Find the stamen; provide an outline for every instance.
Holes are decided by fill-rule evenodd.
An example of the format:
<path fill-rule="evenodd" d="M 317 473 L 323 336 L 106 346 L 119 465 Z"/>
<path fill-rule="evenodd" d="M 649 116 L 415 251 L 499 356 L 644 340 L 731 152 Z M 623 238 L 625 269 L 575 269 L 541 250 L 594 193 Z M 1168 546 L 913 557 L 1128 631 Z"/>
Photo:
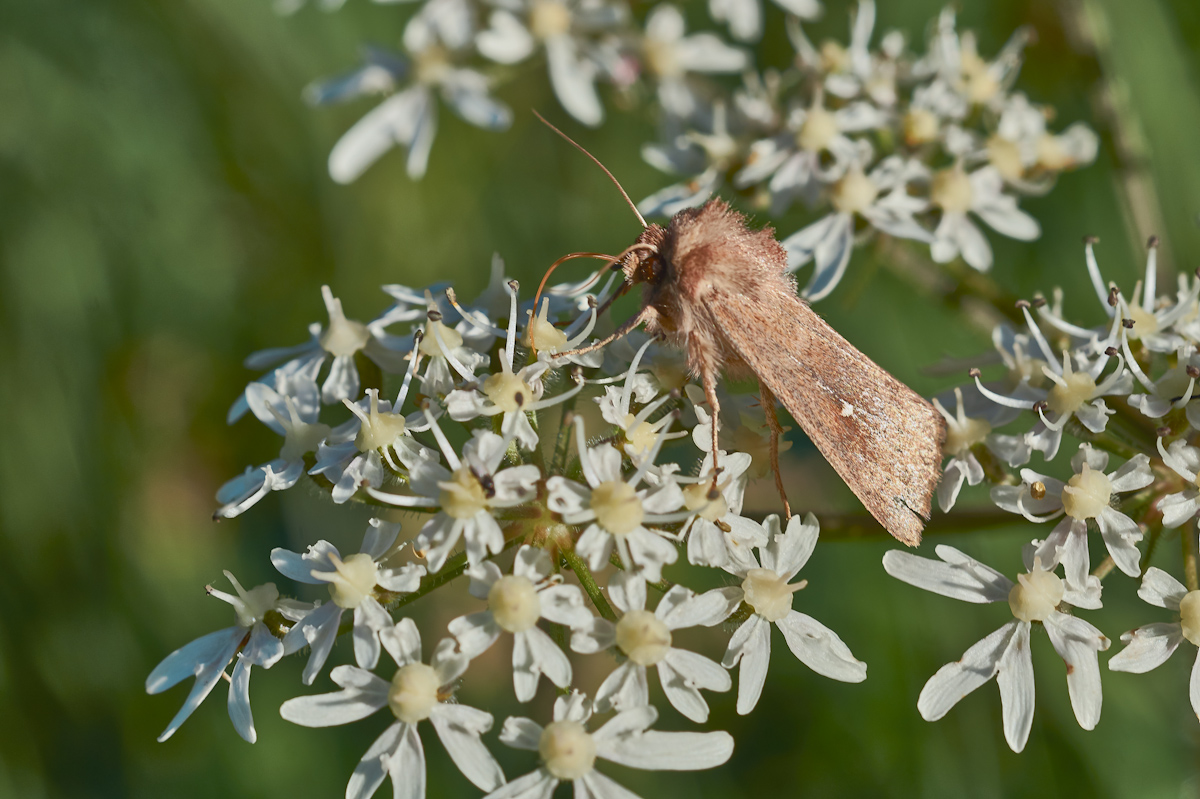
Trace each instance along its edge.
<path fill-rule="evenodd" d="M 1017 497 L 1017 504 L 1018 512 L 1026 519 L 1034 523 L 1043 523 L 1052 520 L 1061 516 L 1065 512 L 1061 510 L 1053 512 L 1045 516 L 1040 517 L 1026 510 L 1024 506 L 1024 495 L 1022 494 Z"/>
<path fill-rule="evenodd" d="M 972 375 L 981 394 L 994 402 L 1003 406 L 1023 410 L 1032 410 L 1035 404 L 1032 400 L 1023 400 L 998 394 L 985 387 L 982 383 L 979 375 L 975 369 L 976 373 Z"/>
<path fill-rule="evenodd" d="M 470 370 L 457 359 L 446 345 L 441 334 L 441 327 L 437 320 L 430 319 L 432 324 L 427 325 L 427 329 L 432 328 L 434 338 L 437 343 L 442 355 L 456 372 L 465 380 L 471 380 L 474 376 Z"/>
<path fill-rule="evenodd" d="M 518 307 L 517 298 L 519 283 L 515 280 L 511 280 L 506 284 L 510 292 L 510 315 L 505 352 L 505 357 L 502 362 L 502 366 L 506 363 L 506 372 L 514 372 L 515 345 L 516 341 Z M 531 347 L 533 342 L 531 333 Z"/>
<path fill-rule="evenodd" d="M 1110 317 L 1115 313 L 1111 307 L 1110 294 L 1100 273 L 1093 249 L 1093 245 L 1099 241 L 1096 237 L 1091 236 L 1084 238 L 1085 248 L 1085 259 L 1090 279 L 1103 308 Z"/>
<path fill-rule="evenodd" d="M 366 489 L 369 495 L 378 500 L 387 504 L 400 507 L 437 507 L 437 502 L 434 498 L 412 495 L 404 495 L 389 493 L 367 485 Z"/>
<path fill-rule="evenodd" d="M 402 385 L 392 409 L 394 413 L 399 413 L 401 408 L 407 397 L 413 380 L 419 368 L 420 356 L 420 344 L 425 334 L 419 329 L 414 332 L 414 346 L 410 355 L 410 359 L 412 363 L 411 367 L 406 373 Z"/>
<path fill-rule="evenodd" d="M 1154 309 L 1154 305 L 1156 298 L 1157 256 L 1159 240 L 1157 236 L 1151 236 L 1147 244 L 1149 249 L 1146 266 L 1145 283 L 1142 306 L 1145 311 L 1152 313 Z"/>
<path fill-rule="evenodd" d="M 572 374 L 572 379 L 576 382 L 573 388 L 547 399 L 543 399 L 525 406 L 522 410 L 527 411 L 538 411 L 564 402 L 579 393 L 585 385 L 580 372 L 576 370 Z"/>
<path fill-rule="evenodd" d="M 1041 350 L 1046 361 L 1057 366 L 1054 350 L 1050 346 L 1040 329 L 1033 319 L 1029 311 L 1029 303 L 1017 303 L 1020 306 L 1031 334 Z"/>
<path fill-rule="evenodd" d="M 597 303 L 594 297 L 589 297 L 589 312 L 585 317 L 581 315 L 580 319 L 586 319 L 583 329 L 574 338 L 569 338 L 565 345 L 566 350 L 574 349 L 585 340 L 591 333 L 594 327 L 598 317 L 597 310 Z M 579 320 L 571 325 L 565 332 L 569 337 L 575 334 L 572 329 Z"/>
<path fill-rule="evenodd" d="M 572 420 L 575 424 L 576 444 L 582 471 L 587 482 L 593 489 L 601 483 L 591 463 L 587 446 L 583 418 L 577 415 Z"/>
<path fill-rule="evenodd" d="M 653 342 L 654 338 L 649 338 L 635 354 L 630 366 L 626 373 L 624 389 L 622 395 L 620 408 L 619 409 L 622 417 L 628 415 L 632 396 L 632 378 L 636 373 L 637 368 L 644 354 L 648 348 Z"/>
<path fill-rule="evenodd" d="M 1129 369 L 1148 392 L 1154 394 L 1154 389 L 1153 382 L 1146 376 L 1133 356 L 1130 350 L 1127 337 L 1122 334 L 1121 339 L 1122 351 L 1125 357 L 1124 360 Z M 1119 366 L 1115 373 L 1119 375 L 1121 370 Z"/>
<path fill-rule="evenodd" d="M 492 325 L 481 322 L 465 309 L 457 302 L 456 295 L 452 287 L 445 290 L 445 296 L 452 307 L 459 313 L 461 318 L 476 329 L 489 334 L 498 338 L 504 336 L 504 331 Z"/>

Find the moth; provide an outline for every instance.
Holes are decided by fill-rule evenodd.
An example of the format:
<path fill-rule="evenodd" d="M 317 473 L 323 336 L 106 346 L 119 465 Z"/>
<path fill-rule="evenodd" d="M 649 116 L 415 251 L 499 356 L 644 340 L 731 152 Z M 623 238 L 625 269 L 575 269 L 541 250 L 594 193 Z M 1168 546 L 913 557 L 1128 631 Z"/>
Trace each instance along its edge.
<path fill-rule="evenodd" d="M 584 349 L 597 349 L 641 326 L 686 353 L 689 370 L 700 379 L 714 418 L 712 452 L 718 453 L 719 400 L 716 391 L 719 375 L 757 378 L 771 436 L 770 453 L 777 486 L 790 515 L 778 463 L 778 441 L 782 431 L 774 410 L 778 398 L 875 519 L 899 541 L 916 547 L 930 512 L 931 497 L 939 481 L 947 423 L 931 404 L 851 345 L 797 295 L 795 280 L 786 270 L 788 257 L 770 228 L 751 230 L 744 217 L 721 199 L 712 199 L 701 207 L 679 211 L 665 227 L 642 222 L 644 229 L 633 245 L 611 262 L 624 273 L 624 283 L 609 302 L 639 284 L 643 287 L 641 310 L 608 337 Z"/>

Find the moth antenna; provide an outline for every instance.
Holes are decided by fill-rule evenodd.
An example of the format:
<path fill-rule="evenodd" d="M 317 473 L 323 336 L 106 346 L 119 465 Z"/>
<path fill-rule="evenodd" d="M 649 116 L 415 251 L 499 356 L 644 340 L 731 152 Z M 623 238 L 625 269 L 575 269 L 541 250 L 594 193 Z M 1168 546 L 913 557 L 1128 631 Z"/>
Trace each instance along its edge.
<path fill-rule="evenodd" d="M 603 171 L 618 189 L 644 229 L 649 226 L 629 196 L 615 177 L 597 158 L 563 132 L 548 121 L 537 111 L 532 110 L 535 115 L 544 124 L 584 154 L 603 170 Z"/>

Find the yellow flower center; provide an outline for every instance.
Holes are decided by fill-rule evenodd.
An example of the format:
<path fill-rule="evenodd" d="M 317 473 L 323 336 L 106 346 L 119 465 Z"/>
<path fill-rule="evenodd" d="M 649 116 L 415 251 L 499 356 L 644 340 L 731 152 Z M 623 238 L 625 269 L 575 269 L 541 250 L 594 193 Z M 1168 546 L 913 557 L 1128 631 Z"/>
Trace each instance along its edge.
<path fill-rule="evenodd" d="M 672 636 L 668 626 L 648 610 L 632 610 L 624 615 L 616 624 L 616 641 L 619 648 L 635 663 L 642 666 L 655 665 L 663 659 L 671 648 Z"/>
<path fill-rule="evenodd" d="M 838 133 L 838 127 L 834 114 L 816 105 L 808 111 L 797 135 L 797 143 L 801 149 L 815 153 L 819 152 L 827 148 Z"/>
<path fill-rule="evenodd" d="M 1009 599 L 1010 609 L 1017 619 L 1028 622 L 1040 622 L 1045 620 L 1056 608 L 1062 600 L 1064 592 L 1063 581 L 1052 572 L 1042 569 L 1039 563 L 1035 563 L 1033 571 L 1018 576 L 1018 583 L 1010 590 Z"/>
<path fill-rule="evenodd" d="M 1066 372 L 1061 376 L 1065 385 L 1055 384 L 1048 393 L 1047 402 L 1049 409 L 1060 417 L 1077 411 L 1083 404 L 1091 399 L 1096 389 L 1096 383 L 1087 372 Z"/>
<path fill-rule="evenodd" d="M 626 429 L 625 438 L 628 444 L 628 448 L 635 455 L 642 456 L 647 455 L 657 440 L 658 434 L 649 422 L 641 422 L 631 429 L 628 429 L 635 419 L 634 414 L 627 414 L 624 421 Z"/>
<path fill-rule="evenodd" d="M 388 694 L 388 704 L 397 719 L 407 723 L 416 723 L 428 718 L 439 701 L 438 697 L 440 682 L 433 668 L 423 663 L 412 663 L 402 667 L 394 674 Z"/>
<path fill-rule="evenodd" d="M 541 0 L 533 5 L 530 15 L 530 28 L 536 38 L 543 40 L 569 32 L 571 21 L 570 11 L 564 4 L 555 0 Z"/>
<path fill-rule="evenodd" d="M 335 568 L 334 572 L 323 572 L 313 571 L 312 576 L 330 583 L 329 589 L 332 601 L 340 607 L 347 609 L 356 609 L 363 600 L 372 594 L 377 584 L 378 567 L 371 556 L 365 553 L 356 553 L 342 560 L 332 553 L 329 557 Z"/>
<path fill-rule="evenodd" d="M 439 504 L 448 515 L 456 519 L 471 519 L 488 506 L 486 493 L 480 482 L 467 466 L 463 466 L 454 472 L 449 481 L 439 483 Z"/>
<path fill-rule="evenodd" d="M 644 517 L 644 509 L 634 487 L 622 481 L 608 481 L 602 483 L 593 490 L 591 500 L 591 507 L 600 526 L 611 534 L 620 536 L 628 534 L 640 526 Z"/>
<path fill-rule="evenodd" d="M 939 130 L 939 124 L 937 116 L 929 110 L 916 108 L 908 111 L 903 120 L 903 130 L 906 143 L 910 146 L 916 146 L 933 141 L 937 138 Z"/>
<path fill-rule="evenodd" d="M 365 347 L 370 337 L 369 332 L 365 324 L 353 320 L 349 320 L 339 313 L 331 315 L 330 324 L 319 336 L 319 344 L 325 351 L 335 356 L 349 356 L 354 354 Z"/>
<path fill-rule="evenodd" d="M 821 65 L 823 70 L 830 73 L 846 71 L 850 66 L 850 60 L 848 50 L 838 42 L 831 40 L 825 40 L 821 45 L 819 50 Z"/>
<path fill-rule="evenodd" d="M 416 79 L 418 83 L 429 85 L 440 83 L 450 72 L 450 59 L 447 50 L 440 46 L 435 45 L 426 48 L 417 55 L 416 62 Z"/>
<path fill-rule="evenodd" d="M 1093 470 L 1084 462 L 1081 472 L 1071 477 L 1062 492 L 1063 507 L 1067 515 L 1078 520 L 1084 520 L 1098 516 L 1109 504 L 1112 493 L 1112 483 L 1102 471 Z"/>
<path fill-rule="evenodd" d="M 548 320 L 549 300 L 544 300 L 539 313 L 530 322 L 527 328 L 524 341 L 525 345 L 549 352 L 557 352 L 565 349 L 568 339 L 565 333 L 556 327 Z"/>
<path fill-rule="evenodd" d="M 1039 139 L 1036 146 L 1037 164 L 1047 170 L 1054 171 L 1061 171 L 1069 169 L 1075 166 L 1075 161 L 1064 148 L 1059 137 L 1045 132 Z"/>
<path fill-rule="evenodd" d="M 1131 305 L 1128 309 L 1130 319 L 1134 320 L 1134 326 L 1126 331 L 1128 338 L 1135 340 L 1158 332 L 1159 328 L 1158 319 L 1152 312 L 1148 312 L 1138 305 Z"/>
<path fill-rule="evenodd" d="M 875 201 L 880 191 L 870 178 L 865 175 L 856 163 L 843 177 L 834 184 L 831 194 L 831 201 L 836 210 L 845 213 L 860 213 L 867 209 Z"/>
<path fill-rule="evenodd" d="M 392 446 L 398 438 L 404 434 L 406 429 L 405 417 L 399 413 L 379 412 L 378 407 L 378 393 L 372 392 L 366 421 L 362 421 L 359 431 L 355 438 L 355 444 L 360 452 L 368 452 Z"/>
<path fill-rule="evenodd" d="M 533 395 L 531 387 L 515 374 L 510 372 L 501 372 L 487 378 L 484 382 L 482 388 L 483 392 L 492 403 L 507 413 L 516 412 L 532 401 Z"/>
<path fill-rule="evenodd" d="M 444 357 L 446 353 L 438 342 L 439 335 L 447 350 L 454 350 L 462 346 L 463 342 L 462 336 L 455 330 L 439 321 L 431 321 L 426 324 L 425 334 L 419 346 L 420 353 L 428 357 Z"/>
<path fill-rule="evenodd" d="M 770 622 L 775 622 L 787 616 L 792 611 L 793 594 L 807 585 L 806 579 L 794 584 L 788 584 L 786 579 L 771 569 L 757 568 L 748 571 L 742 584 L 745 600 L 757 614 Z"/>
<path fill-rule="evenodd" d="M 596 746 L 592 737 L 579 722 L 565 720 L 553 722 L 546 726 L 540 737 L 538 750 L 545 768 L 556 779 L 566 781 L 579 779 L 592 770 L 596 757 Z"/>
<path fill-rule="evenodd" d="M 971 207 L 973 200 L 973 191 L 968 176 L 961 167 L 957 166 L 937 171 L 932 180 L 930 198 L 932 202 L 948 212 L 957 213 L 966 213 Z"/>
<path fill-rule="evenodd" d="M 1180 605 L 1181 622 L 1184 637 L 1191 643 L 1200 646 L 1200 591 L 1191 591 L 1182 598 Z"/>
<path fill-rule="evenodd" d="M 510 575 L 502 577 L 494 583 L 488 594 L 488 606 L 496 622 L 503 630 L 513 633 L 522 632 L 534 627 L 540 616 L 540 603 L 535 586 L 528 578 L 523 576 Z"/>
<path fill-rule="evenodd" d="M 971 447 L 984 441 L 990 433 L 992 429 L 989 423 L 984 420 L 966 417 L 948 422 L 946 440 L 944 451 L 951 455 L 962 455 L 969 451 Z"/>
<path fill-rule="evenodd" d="M 685 506 L 688 511 L 698 512 L 698 516 L 712 522 L 724 517 L 729 511 L 728 505 L 721 490 L 725 487 L 721 484 L 714 499 L 709 499 L 709 494 L 712 489 L 711 480 L 704 480 L 700 482 L 686 486 L 681 490 L 684 496 Z"/>
<path fill-rule="evenodd" d="M 1018 144 L 997 134 L 989 138 L 986 145 L 986 150 L 990 163 L 1004 179 L 1011 181 L 1020 179 L 1024 173 L 1024 168 Z"/>

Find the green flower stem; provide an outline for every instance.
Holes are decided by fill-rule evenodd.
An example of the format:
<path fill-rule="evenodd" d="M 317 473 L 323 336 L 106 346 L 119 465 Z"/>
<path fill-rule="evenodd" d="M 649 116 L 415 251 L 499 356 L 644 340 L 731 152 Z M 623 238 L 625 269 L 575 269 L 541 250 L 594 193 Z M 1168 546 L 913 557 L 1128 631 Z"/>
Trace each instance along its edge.
<path fill-rule="evenodd" d="M 1150 529 L 1146 547 L 1139 565 L 1141 575 L 1145 575 L 1148 568 L 1154 552 L 1161 536 L 1162 530 L 1161 526 L 1155 525 Z"/>
<path fill-rule="evenodd" d="M 434 574 L 427 574 L 422 579 L 420 585 L 416 591 L 400 596 L 396 602 L 387 605 L 389 610 L 395 610 L 417 600 L 443 585 L 460 576 L 464 573 L 468 565 L 466 552 L 460 552 L 447 560 L 440 571 Z M 505 530 L 506 536 L 506 541 L 501 553 L 505 552 L 524 541 L 525 537 L 521 532 L 521 525 L 513 525 Z M 515 530 L 516 534 L 508 535 Z M 489 556 L 488 560 L 496 556 Z"/>
<path fill-rule="evenodd" d="M 1112 572 L 1115 567 L 1115 563 L 1111 556 L 1106 556 L 1104 560 L 1090 573 L 1102 581 Z"/>
<path fill-rule="evenodd" d="M 560 552 L 570 568 L 576 575 L 582 587 L 602 617 L 614 623 L 618 618 L 596 582 L 590 570 L 586 564 L 572 549 L 562 548 Z"/>
<path fill-rule="evenodd" d="M 1155 451 L 1153 446 L 1148 450 L 1144 450 L 1138 446 L 1118 436 L 1115 429 L 1116 425 L 1111 424 L 1111 417 L 1108 429 L 1101 433 L 1094 433 L 1083 426 L 1073 415 L 1066 423 L 1065 432 L 1078 439 L 1123 458 L 1128 459 L 1140 453 Z"/>

